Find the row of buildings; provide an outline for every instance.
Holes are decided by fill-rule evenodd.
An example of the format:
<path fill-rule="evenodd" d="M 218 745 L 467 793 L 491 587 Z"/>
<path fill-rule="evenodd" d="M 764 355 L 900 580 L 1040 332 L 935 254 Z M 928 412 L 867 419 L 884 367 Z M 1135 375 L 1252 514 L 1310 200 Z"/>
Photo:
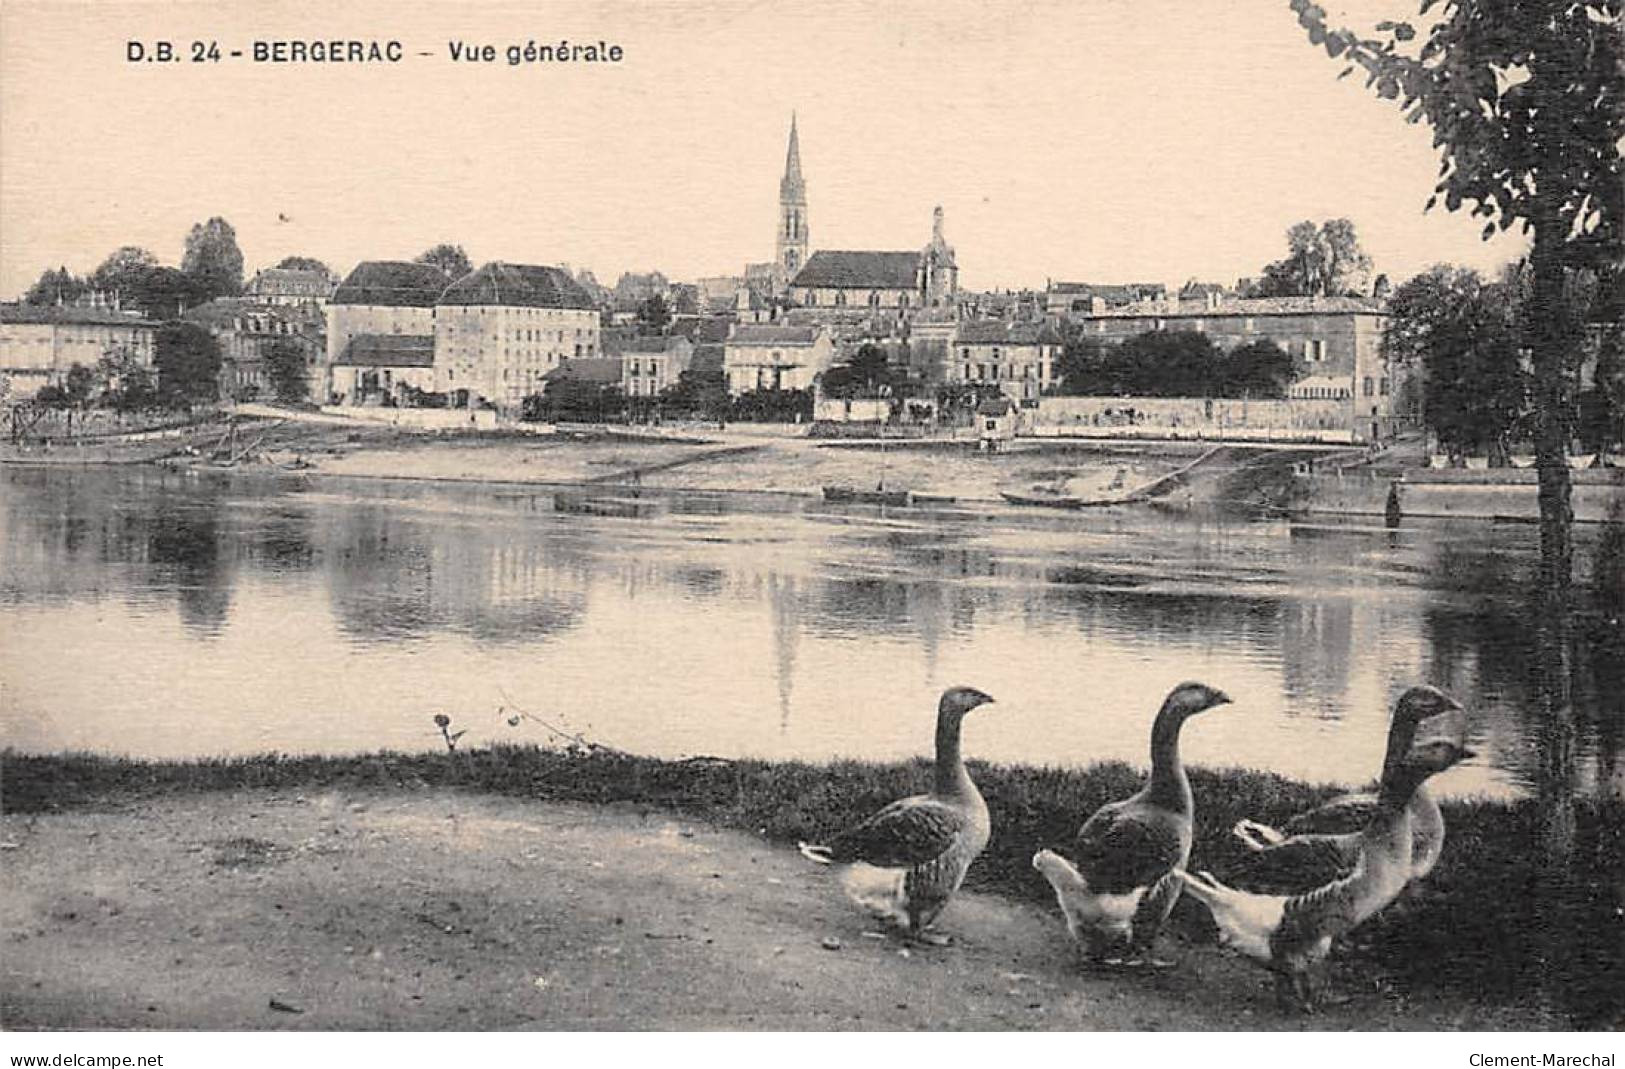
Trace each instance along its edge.
<path fill-rule="evenodd" d="M 813 243 L 796 120 L 791 118 L 772 261 L 745 265 L 740 275 L 699 280 L 704 313 L 679 317 L 656 336 L 646 336 L 605 305 L 602 289 L 561 267 L 492 261 L 455 280 L 430 264 L 364 261 L 337 283 L 322 272 L 280 268 L 258 273 L 240 297 L 220 299 L 187 311 L 183 317 L 210 330 L 223 346 L 222 396 L 239 397 L 268 392 L 264 355 L 272 344 L 296 344 L 306 356 L 316 399 L 350 404 L 438 404 L 513 412 L 552 382 L 569 378 L 618 388 L 629 397 L 656 397 L 696 363 L 718 371 L 731 394 L 766 389 L 815 389 L 822 374 L 866 345 L 879 345 L 917 389 L 960 383 L 1032 408 L 1058 385 L 1058 364 L 1068 336 L 1113 344 L 1148 331 L 1200 331 L 1225 349 L 1268 338 L 1294 357 L 1293 399 L 1344 402 L 1350 431 L 1369 437 L 1408 417 L 1396 371 L 1380 357 L 1384 305 L 1366 298 L 1239 299 L 1212 287 L 1178 294 L 1160 285 L 1051 282 L 1041 294 L 974 294 L 961 291 L 956 250 L 946 241 L 944 210 L 934 209 L 928 241 L 905 250 L 818 250 Z M 85 308 L 0 306 L 0 379 L 12 397 L 27 396 L 77 362 L 92 364 L 108 347 L 121 346 L 150 361 L 156 324 L 105 305 Z"/>

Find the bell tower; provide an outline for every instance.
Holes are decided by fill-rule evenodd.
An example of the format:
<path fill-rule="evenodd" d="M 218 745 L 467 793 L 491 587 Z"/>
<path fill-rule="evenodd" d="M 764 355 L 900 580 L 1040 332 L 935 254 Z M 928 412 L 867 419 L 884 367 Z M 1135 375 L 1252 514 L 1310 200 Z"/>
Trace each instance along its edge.
<path fill-rule="evenodd" d="M 776 241 L 775 266 L 785 285 L 794 278 L 806 261 L 808 254 L 807 204 L 805 182 L 802 176 L 796 120 L 793 112 L 789 136 L 785 170 L 780 185 L 780 213 Z"/>

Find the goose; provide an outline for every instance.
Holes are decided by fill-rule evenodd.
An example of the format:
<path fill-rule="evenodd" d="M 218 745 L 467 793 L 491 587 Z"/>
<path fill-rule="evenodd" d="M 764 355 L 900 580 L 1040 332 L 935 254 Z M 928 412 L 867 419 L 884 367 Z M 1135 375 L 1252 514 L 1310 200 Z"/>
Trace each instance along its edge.
<path fill-rule="evenodd" d="M 1341 796 L 1289 819 L 1281 831 L 1247 818 L 1234 825 L 1233 835 L 1253 854 L 1228 877 L 1251 890 L 1293 892 L 1319 886 L 1348 874 L 1357 862 L 1362 830 L 1377 809 L 1377 794 L 1369 792 Z M 1432 686 L 1413 686 L 1402 694 L 1392 713 L 1383 771 L 1384 776 L 1415 746 L 1442 738 L 1461 738 L 1465 730 L 1465 711 L 1458 702 Z M 1424 783 L 1416 788 L 1408 807 L 1413 837 L 1410 880 L 1421 880 L 1431 872 L 1444 848 L 1445 828 L 1441 810 Z"/>
<path fill-rule="evenodd" d="M 970 866 L 987 845 L 992 831 L 987 805 L 969 775 L 961 758 L 961 723 L 967 713 L 995 700 L 978 689 L 960 686 L 947 689 L 939 700 L 935 739 L 936 755 L 933 787 L 930 793 L 903 798 L 821 844 L 798 843 L 799 851 L 813 862 L 846 866 L 843 882 L 848 897 L 880 919 L 893 924 L 915 942 L 938 946 L 948 945 L 949 938 L 926 931 L 960 885 Z"/>
<path fill-rule="evenodd" d="M 1069 858 L 1054 850 L 1040 850 L 1031 863 L 1051 883 L 1071 935 L 1090 964 L 1123 964 L 1122 948 L 1130 950 L 1129 962 L 1163 965 L 1150 954 L 1156 937 L 1177 899 L 1181 886 L 1172 873 L 1187 862 L 1193 837 L 1193 798 L 1178 751 L 1179 734 L 1186 719 L 1232 700 L 1222 692 L 1201 683 L 1183 682 L 1166 696 L 1151 730 L 1151 771 L 1142 789 L 1129 798 L 1102 806 L 1086 821 L 1067 850 Z"/>
<path fill-rule="evenodd" d="M 1180 868 L 1175 875 L 1185 888 L 1208 908 L 1218 928 L 1221 941 L 1277 974 L 1277 993 L 1283 1005 L 1312 1013 L 1317 1007 L 1320 983 L 1316 975 L 1334 940 L 1387 907 L 1409 882 L 1413 858 L 1413 833 L 1408 808 L 1415 791 L 1426 779 L 1474 755 L 1457 741 L 1445 737 L 1416 745 L 1387 771 L 1379 787 L 1377 808 L 1360 834 L 1358 857 L 1350 874 L 1299 895 L 1258 894 L 1229 888 L 1206 871 L 1193 875 Z"/>

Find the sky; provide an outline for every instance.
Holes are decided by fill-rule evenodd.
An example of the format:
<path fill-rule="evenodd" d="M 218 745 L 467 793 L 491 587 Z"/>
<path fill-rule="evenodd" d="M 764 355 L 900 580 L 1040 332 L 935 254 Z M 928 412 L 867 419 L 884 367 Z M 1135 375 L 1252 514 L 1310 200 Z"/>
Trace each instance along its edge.
<path fill-rule="evenodd" d="M 967 289 L 1042 287 L 1046 281 L 1234 281 L 1285 255 L 1285 230 L 1296 221 L 1350 217 L 1377 270 L 1398 281 L 1442 260 L 1491 270 L 1524 251 L 1516 232 L 1485 242 L 1467 214 L 1422 213 L 1440 164 L 1426 124 L 1411 126 L 1307 40 L 1285 0 L 1022 0 L 831 0 L 482 3 L 39 4 L 9 0 L 0 9 L 0 297 L 16 297 L 51 265 L 88 273 L 118 245 L 137 244 L 177 264 L 190 226 L 217 214 L 234 224 L 249 274 L 292 254 L 318 257 L 343 273 L 361 259 L 411 258 L 441 240 L 462 244 L 476 264 L 494 259 L 587 267 L 608 284 L 626 270 L 661 270 L 675 280 L 740 273 L 745 262 L 771 260 L 790 113 L 798 115 L 812 249 L 917 249 L 929 241 L 932 207 L 941 205 Z M 253 64 L 255 40 L 399 39 L 407 52 L 401 64 Z M 507 45 L 562 40 L 619 44 L 622 62 L 508 66 Z M 1357 28 L 1414 11 L 1414 0 L 1350 0 L 1341 10 Z M 127 62 L 128 41 L 175 41 L 182 63 Z M 497 63 L 450 60 L 450 41 L 496 45 Z M 189 63 L 190 41 L 219 42 L 221 62 Z"/>

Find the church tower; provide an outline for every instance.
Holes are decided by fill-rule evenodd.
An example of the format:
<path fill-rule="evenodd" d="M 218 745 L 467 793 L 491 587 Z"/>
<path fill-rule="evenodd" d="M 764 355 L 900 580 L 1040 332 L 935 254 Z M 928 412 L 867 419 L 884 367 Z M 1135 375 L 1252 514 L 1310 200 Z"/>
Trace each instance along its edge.
<path fill-rule="evenodd" d="M 776 241 L 775 266 L 785 285 L 794 278 L 806 261 L 808 254 L 808 234 L 806 190 L 801 168 L 796 120 L 793 112 L 789 138 L 785 170 L 780 185 L 780 215 Z"/>

